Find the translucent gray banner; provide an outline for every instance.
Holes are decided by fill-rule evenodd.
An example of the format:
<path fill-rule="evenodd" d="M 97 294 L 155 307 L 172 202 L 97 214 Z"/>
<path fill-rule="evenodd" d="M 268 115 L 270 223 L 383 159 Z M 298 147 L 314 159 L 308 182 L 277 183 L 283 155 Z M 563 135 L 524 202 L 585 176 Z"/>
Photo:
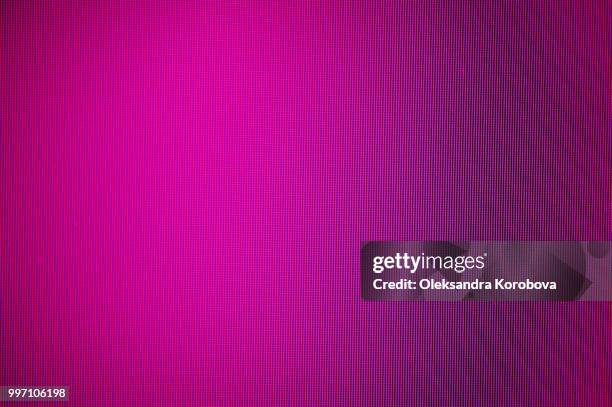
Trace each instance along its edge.
<path fill-rule="evenodd" d="M 452 301 L 471 300 L 512 301 L 538 300 L 543 301 L 612 301 L 612 244 L 607 241 L 392 241 L 365 242 L 361 249 L 361 297 L 366 300 L 429 300 Z"/>

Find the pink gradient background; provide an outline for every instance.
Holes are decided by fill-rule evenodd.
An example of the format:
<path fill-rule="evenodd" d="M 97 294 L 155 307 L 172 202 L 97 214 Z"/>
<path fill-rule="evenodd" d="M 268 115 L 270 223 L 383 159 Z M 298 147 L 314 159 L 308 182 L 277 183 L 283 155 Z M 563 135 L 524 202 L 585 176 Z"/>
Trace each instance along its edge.
<path fill-rule="evenodd" d="M 364 303 L 359 295 L 359 247 L 363 240 L 468 239 L 609 239 L 612 157 L 610 130 L 610 7 L 608 2 L 550 1 L 404 4 L 381 2 L 67 2 L 2 1 L 1 127 L 0 385 L 62 385 L 71 387 L 71 406 L 160 405 L 369 405 L 376 404 L 612 406 L 612 307 L 604 303 Z"/>

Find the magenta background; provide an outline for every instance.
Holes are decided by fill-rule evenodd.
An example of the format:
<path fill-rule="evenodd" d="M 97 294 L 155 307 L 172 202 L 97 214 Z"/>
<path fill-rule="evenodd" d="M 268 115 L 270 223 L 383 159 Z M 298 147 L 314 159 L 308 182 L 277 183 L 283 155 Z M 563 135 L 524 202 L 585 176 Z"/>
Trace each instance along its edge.
<path fill-rule="evenodd" d="M 142 2 L 63 2 L 2 1 L 1 138 L 0 385 L 70 385 L 72 405 L 346 405 L 428 403 L 440 405 L 612 405 L 612 306 L 608 303 L 364 303 L 359 297 L 359 252 L 361 241 L 379 239 L 609 239 L 612 151 L 610 136 L 610 7 L 607 1 L 484 2 L 469 5 L 338 2 Z"/>

